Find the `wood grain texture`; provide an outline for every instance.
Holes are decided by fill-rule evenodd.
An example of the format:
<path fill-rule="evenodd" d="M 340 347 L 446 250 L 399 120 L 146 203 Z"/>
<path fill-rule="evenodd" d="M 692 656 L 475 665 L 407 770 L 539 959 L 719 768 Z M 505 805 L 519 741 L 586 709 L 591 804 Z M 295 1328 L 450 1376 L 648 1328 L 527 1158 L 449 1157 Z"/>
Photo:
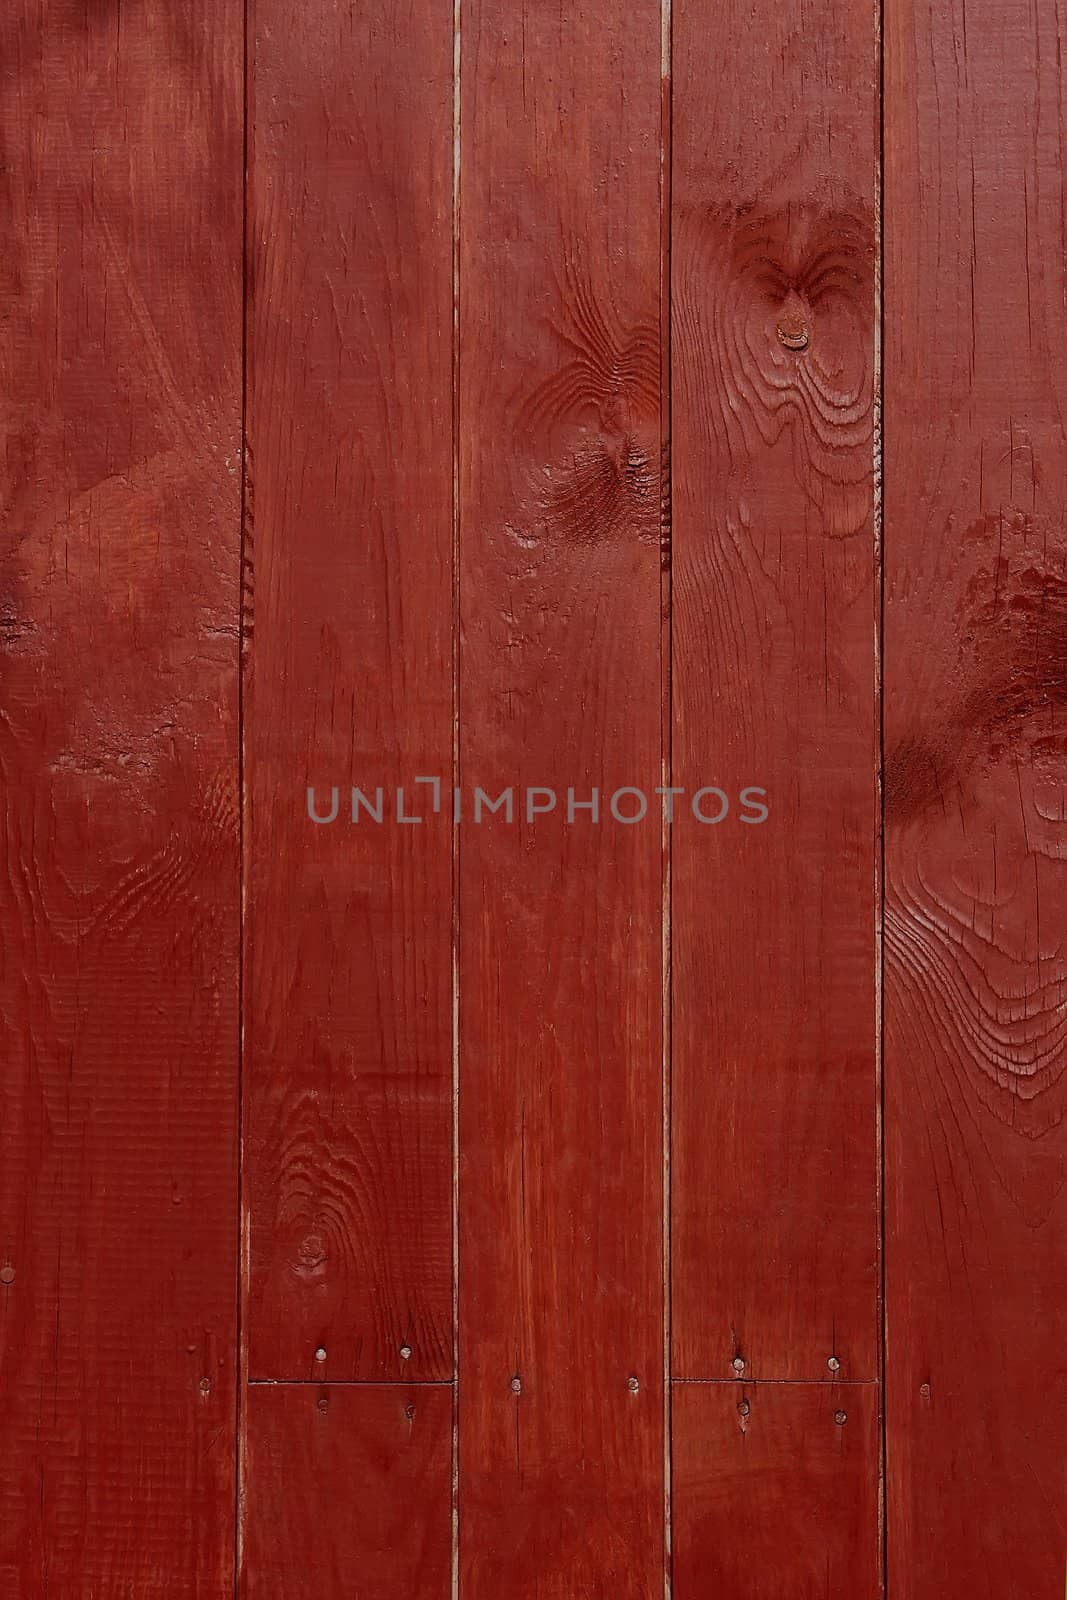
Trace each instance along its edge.
<path fill-rule="evenodd" d="M 881 1555 L 878 1534 L 878 1386 L 874 1384 L 739 1384 L 718 1382 L 675 1385 L 673 1400 L 673 1600 L 782 1600 L 876 1600 L 881 1593 Z M 962 1595 L 963 1591 L 946 1588 L 944 1595 Z"/>
<path fill-rule="evenodd" d="M 430 812 L 429 791 L 414 789 L 415 776 L 439 776 L 448 792 L 452 769 L 451 519 L 452 17 L 447 6 L 401 5 L 385 21 L 365 8 L 255 0 L 251 32 L 249 422 L 254 484 L 249 589 L 255 592 L 247 703 L 246 1196 L 250 1242 L 249 1369 L 251 1377 L 440 1378 L 452 1373 L 452 1193 L 451 830 L 442 815 L 409 826 L 396 821 L 395 790 L 406 785 L 408 813 Z M 383 793 L 384 821 L 350 821 L 350 786 Z M 342 790 L 338 820 L 317 826 L 306 813 L 308 784 L 328 815 L 330 788 Z"/>
<path fill-rule="evenodd" d="M 565 9 L 470 0 L 463 6 L 460 381 L 460 769 L 464 794 L 516 786 L 520 808 L 511 826 L 501 817 L 465 818 L 460 831 L 460 1586 L 466 1600 L 584 1595 L 646 1600 L 663 1586 L 661 850 L 658 820 L 627 827 L 608 816 L 609 799 L 620 784 L 652 789 L 660 780 L 660 5 L 649 0 L 580 0 Z M 554 788 L 558 808 L 527 822 L 521 796 L 526 785 Z M 604 815 L 566 821 L 567 788 L 584 801 L 599 786 Z"/>
<path fill-rule="evenodd" d="M 240 1596 L 252 1600 L 330 1600 L 344 1595 L 372 1600 L 447 1600 L 451 1592 L 451 1480 L 453 1396 L 450 1385 L 299 1384 L 254 1384 L 248 1391 Z"/>
<path fill-rule="evenodd" d="M 892 0 L 886 34 L 886 1080 L 889 1585 L 907 1600 L 1061 1593 L 1066 1529 L 1063 1460 L 1067 1415 L 1062 1329 L 1067 1280 L 1065 1240 L 1067 996 L 1067 450 L 1063 355 L 1067 334 L 1063 193 L 1067 20 L 1055 0 L 977 0 L 931 8 Z"/>
<path fill-rule="evenodd" d="M 0 337 L 3 531 L 0 552 L 0 1060 L 0 1375 L 4 1396 L 0 1475 L 0 1590 L 5 1596 L 223 1600 L 233 1583 L 238 928 L 237 647 L 240 512 L 241 58 L 239 7 L 224 0 L 136 4 L 12 1 L 0 17 Z"/>
<path fill-rule="evenodd" d="M 877 62 L 873 7 L 824 1 L 812 6 L 692 0 L 674 15 L 672 290 L 673 779 L 678 787 L 765 788 L 770 817 L 746 826 L 739 804 L 717 825 L 700 825 L 682 800 L 672 842 L 673 1080 L 672 1206 L 673 1370 L 678 1377 L 721 1378 L 741 1359 L 746 1377 L 824 1379 L 832 1356 L 845 1376 L 873 1378 L 877 1370 L 877 1209 L 875 997 L 876 748 L 872 499 L 875 359 L 874 307 Z M 709 74 L 709 50 L 724 68 Z"/>

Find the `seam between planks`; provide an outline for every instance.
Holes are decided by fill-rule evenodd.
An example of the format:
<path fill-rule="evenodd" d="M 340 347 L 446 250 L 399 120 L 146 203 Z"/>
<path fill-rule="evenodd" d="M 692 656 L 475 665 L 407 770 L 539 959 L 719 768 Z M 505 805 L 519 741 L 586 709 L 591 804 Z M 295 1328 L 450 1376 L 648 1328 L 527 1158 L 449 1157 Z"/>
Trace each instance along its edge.
<path fill-rule="evenodd" d="M 729 1378 L 675 1377 L 670 1380 L 671 1385 L 732 1386 L 743 1388 L 770 1387 L 802 1387 L 828 1389 L 847 1387 L 873 1387 L 881 1384 L 881 1377 L 869 1378 L 789 1379 L 761 1378 Z"/>
<path fill-rule="evenodd" d="M 245 1457 L 243 1430 L 245 1416 L 244 1301 L 247 1226 L 244 1208 L 244 1107 L 246 858 L 245 710 L 247 533 L 248 513 L 248 427 L 249 275 L 251 254 L 249 245 L 250 75 L 251 0 L 242 0 L 241 14 L 242 36 L 241 71 L 242 114 L 241 237 L 241 469 L 238 543 L 237 733 L 238 799 L 238 1004 L 237 1069 L 236 1252 L 234 1378 L 234 1421 L 235 1425 L 233 1583 L 234 1600 L 240 1594 L 243 1558 L 243 1476 Z"/>
<path fill-rule="evenodd" d="M 883 647 L 885 606 L 884 515 L 883 469 L 884 465 L 884 280 L 885 66 L 884 43 L 885 0 L 874 0 L 877 110 L 876 169 L 874 186 L 875 236 L 873 341 L 874 345 L 874 425 L 872 461 L 872 509 L 875 571 L 874 658 L 874 686 L 877 735 L 876 781 L 876 819 L 878 831 L 875 853 L 875 1064 L 878 1303 L 877 1351 L 879 1394 L 877 1529 L 880 1566 L 879 1576 L 883 1600 L 888 1592 L 887 1468 L 888 1462 L 886 1384 L 887 1365 L 886 1282 L 886 1224 L 884 1006 L 885 830 L 885 744 Z"/>
<path fill-rule="evenodd" d="M 353 1388 L 393 1389 L 403 1391 L 416 1387 L 429 1388 L 454 1388 L 456 1379 L 442 1379 L 286 1379 L 252 1378 L 245 1380 L 244 1388 L 268 1387 L 277 1388 Z"/>
<path fill-rule="evenodd" d="M 661 780 L 668 788 L 673 782 L 673 545 L 672 444 L 672 312 L 673 40 L 672 0 L 661 0 L 661 269 L 660 298 L 661 372 L 660 399 L 661 454 L 660 509 L 661 660 Z M 673 1593 L 673 1430 L 671 1374 L 672 1360 L 672 1106 L 671 1102 L 673 986 L 672 945 L 672 834 L 664 818 L 662 825 L 662 1014 L 661 1018 L 663 1151 L 662 1195 L 663 1297 L 663 1508 L 664 1596 L 670 1600 Z"/>
<path fill-rule="evenodd" d="M 454 793 L 460 787 L 460 414 L 460 282 L 461 66 L 462 0 L 453 0 L 452 286 L 451 414 L 452 418 L 452 621 L 452 765 Z M 459 1264 L 460 1233 L 459 1158 L 460 1051 L 459 1047 L 460 917 L 460 832 L 452 827 L 452 906 L 451 935 L 452 985 L 452 1126 L 453 1412 L 452 1416 L 450 1592 L 453 1600 L 459 1597 Z"/>

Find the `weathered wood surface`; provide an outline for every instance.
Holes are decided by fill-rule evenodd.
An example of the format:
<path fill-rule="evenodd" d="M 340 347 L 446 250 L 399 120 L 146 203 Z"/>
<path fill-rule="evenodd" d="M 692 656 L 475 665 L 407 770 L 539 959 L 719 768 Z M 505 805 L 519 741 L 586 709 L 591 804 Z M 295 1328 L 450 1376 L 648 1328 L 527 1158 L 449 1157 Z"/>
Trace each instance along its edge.
<path fill-rule="evenodd" d="M 351 1595 L 367 1600 L 448 1600 L 451 1594 L 451 1552 L 452 1390 L 449 1384 L 256 1384 L 248 1389 L 245 1452 L 246 1511 L 243 1526 L 240 1595 L 251 1600 L 340 1600 Z"/>
<path fill-rule="evenodd" d="M 411 826 L 396 822 L 395 793 L 407 785 L 408 815 L 421 809 L 415 776 L 438 776 L 449 789 L 452 763 L 452 14 L 444 6 L 404 6 L 387 28 L 372 10 L 290 0 L 254 0 L 249 43 L 249 434 L 251 484 L 247 535 L 245 1190 L 249 1252 L 247 1319 L 250 1377 L 444 1379 L 452 1373 L 452 834 L 443 815 Z M 383 822 L 351 821 L 351 786 L 383 799 Z M 307 814 L 307 786 L 327 817 L 333 787 L 340 790 L 337 820 L 316 825 Z"/>
<path fill-rule="evenodd" d="M 1067 536 L 1067 395 L 1063 173 L 1067 20 L 1054 0 L 978 0 L 930 8 L 895 0 L 886 14 L 886 393 L 885 506 L 886 968 L 885 991 L 889 1593 L 924 1600 L 945 1596 L 1060 1595 L 1067 1535 L 1063 1461 L 1067 1398 L 1063 1369 L 1063 1309 L 1067 1302 L 1065 1082 L 1067 1051 Z"/>
<path fill-rule="evenodd" d="M 672 241 L 673 784 L 719 785 L 732 800 L 749 784 L 767 790 L 768 820 L 746 824 L 736 803 L 719 824 L 699 825 L 684 804 L 672 847 L 673 1372 L 682 1378 L 725 1378 L 740 1359 L 746 1378 L 826 1379 L 831 1358 L 845 1377 L 877 1377 L 877 1115 L 875 942 L 877 837 L 876 597 L 872 486 L 874 457 L 877 66 L 874 7 L 822 0 L 816 5 L 693 0 L 674 15 Z M 722 65 L 709 79 L 709 49 Z"/>
<path fill-rule="evenodd" d="M 1058 1595 L 1064 1551 L 1064 1145 L 1067 597 L 1063 12 L 1056 0 L 779 4 L 582 0 L 566 7 L 410 0 L 388 9 L 283 0 L 186 4 L 12 0 L 0 22 L 0 387 L 4 436 L 0 562 L 0 1382 L 0 1592 L 28 1600 L 215 1600 L 259 1597 L 562 1600 L 846 1595 L 911 1600 Z M 884 630 L 877 541 L 879 19 L 884 27 Z M 884 742 L 884 1106 L 878 1078 L 879 767 Z M 629 826 L 608 805 L 622 785 L 652 798 L 649 817 Z M 692 791 L 717 785 L 730 802 L 719 824 L 693 818 Z M 474 789 L 514 792 L 515 816 L 471 813 Z M 348 820 L 351 785 L 384 799 L 383 822 Z M 555 791 L 555 807 L 526 816 L 526 786 Z M 656 785 L 682 789 L 665 835 Z M 243 1020 L 239 879 L 243 722 Z"/>
<path fill-rule="evenodd" d="M 662 1591 L 664 1567 L 661 964 L 662 833 L 654 818 L 626 827 L 607 813 L 616 787 L 660 782 L 660 11 L 658 0 L 578 0 L 570 6 L 517 8 L 504 0 L 465 0 L 462 13 L 462 155 L 459 354 L 460 770 L 463 789 L 544 786 L 559 796 L 551 814 L 463 821 L 459 849 L 460 1165 L 459 1434 L 460 1590 L 467 1600 L 582 1595 L 638 1600 Z M 567 789 L 584 802 L 600 787 L 604 815 L 566 814 Z"/>
<path fill-rule="evenodd" d="M 220 1600 L 232 1594 L 234 1530 L 238 932 L 237 692 L 241 413 L 241 10 L 229 0 L 84 4 L 11 0 L 0 19 L 0 391 L 2 398 L 0 593 L 0 1385 L 0 1590 L 5 1596 Z"/>
<path fill-rule="evenodd" d="M 878 1508 L 879 1481 L 878 1384 L 712 1383 L 677 1384 L 673 1400 L 673 1600 L 783 1600 L 845 1600 L 877 1600 L 882 1591 Z M 962 1591 L 946 1589 L 945 1594 L 965 1600 Z"/>

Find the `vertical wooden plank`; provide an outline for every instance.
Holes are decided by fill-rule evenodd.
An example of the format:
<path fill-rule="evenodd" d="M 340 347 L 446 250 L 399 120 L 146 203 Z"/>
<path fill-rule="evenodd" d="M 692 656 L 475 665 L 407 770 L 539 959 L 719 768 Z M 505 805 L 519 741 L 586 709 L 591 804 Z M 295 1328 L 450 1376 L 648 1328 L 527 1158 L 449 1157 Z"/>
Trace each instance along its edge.
<path fill-rule="evenodd" d="M 673 1394 L 674 1600 L 702 1600 L 711 1595 L 728 1600 L 826 1600 L 827 1595 L 872 1600 L 880 1593 L 881 1550 L 878 1535 L 878 1389 L 876 1384 L 768 1384 L 751 1386 L 719 1382 L 676 1385 Z"/>
<path fill-rule="evenodd" d="M 385 14 L 321 1 L 255 0 L 251 46 L 251 282 L 249 422 L 254 484 L 254 631 L 247 699 L 246 1191 L 250 1233 L 249 1372 L 255 1378 L 443 1378 L 452 1372 L 451 828 L 416 777 L 439 777 L 447 794 L 452 770 L 451 544 L 452 14 L 446 5 L 405 4 Z M 351 822 L 350 786 L 383 799 L 383 820 Z M 333 786 L 340 789 L 338 820 L 317 826 L 305 807 L 308 784 L 325 816 Z M 397 788 L 427 821 L 398 822 Z"/>
<path fill-rule="evenodd" d="M 1067 1295 L 1067 951 L 1067 831 L 1064 797 L 1067 780 L 1067 450 L 1063 356 L 1067 335 L 1063 193 L 1067 17 L 1054 0 L 958 0 L 933 8 L 892 0 L 886 14 L 886 1076 L 889 1586 L 915 1600 L 944 1596 L 1060 1595 L 1066 1538 L 1063 1466 L 1067 1406 L 1061 1314 Z"/>
<path fill-rule="evenodd" d="M 238 992 L 237 622 L 240 509 L 241 181 L 241 18 L 237 4 L 11 2 L 0 17 L 0 355 L 3 401 L 3 530 L 0 557 L 0 942 L 0 1060 L 0 1378 L 5 1396 L 0 1469 L 0 1591 L 9 1596 L 216 1597 L 232 1594 Z"/>
<path fill-rule="evenodd" d="M 328 1597 L 358 1596 L 360 1600 L 445 1600 L 450 1591 L 451 1527 L 452 1392 L 450 1385 L 253 1384 L 247 1394 L 246 1476 L 253 1489 L 244 1523 L 241 1594 L 251 1600 L 324 1600 Z"/>
<path fill-rule="evenodd" d="M 826 1379 L 831 1358 L 843 1377 L 877 1375 L 877 1128 L 875 906 L 877 846 L 873 493 L 877 60 L 874 6 L 693 0 L 674 16 L 673 219 L 672 239 L 673 773 L 679 819 L 673 831 L 673 1372 L 687 1378 L 726 1378 L 740 1361 L 746 1378 Z M 730 806 L 720 823 L 695 821 L 689 798 L 703 785 L 720 787 Z M 741 801 L 747 787 L 766 790 L 767 819 Z M 706 795 L 702 815 L 718 818 L 723 800 Z"/>
<path fill-rule="evenodd" d="M 460 769 L 465 812 L 460 827 L 460 1587 L 466 1598 L 584 1595 L 646 1600 L 663 1586 L 661 845 L 654 787 L 660 781 L 660 8 L 657 0 L 579 0 L 565 8 L 467 0 L 462 15 L 460 414 Z M 611 817 L 610 798 L 625 784 L 652 796 L 646 820 L 630 826 Z M 516 816 L 471 814 L 476 786 L 494 798 L 513 788 Z M 556 807 L 527 819 L 526 788 L 553 789 Z M 583 803 L 599 788 L 602 815 L 567 811 L 567 790 Z"/>
<path fill-rule="evenodd" d="M 646 1598 L 662 1587 L 662 1240 L 661 891 L 659 640 L 661 494 L 659 392 L 659 4 L 587 0 L 564 9 L 469 0 L 462 14 L 461 382 L 461 849 L 461 1235 L 459 1447 L 462 1592 L 468 1597 L 583 1594 Z M 608 807 L 621 785 L 651 794 L 648 817 L 628 827 Z M 478 785 L 493 797 L 514 786 L 515 820 L 470 811 Z M 527 787 L 554 790 L 555 809 L 527 818 Z M 568 818 L 568 788 L 584 803 L 600 789 L 600 822 L 586 809 Z"/>

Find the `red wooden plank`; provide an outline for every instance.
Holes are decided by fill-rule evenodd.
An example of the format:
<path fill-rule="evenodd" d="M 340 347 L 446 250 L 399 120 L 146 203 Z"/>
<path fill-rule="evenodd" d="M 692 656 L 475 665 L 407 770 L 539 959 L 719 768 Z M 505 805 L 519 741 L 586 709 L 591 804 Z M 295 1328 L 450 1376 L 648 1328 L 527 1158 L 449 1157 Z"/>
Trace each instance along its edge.
<path fill-rule="evenodd" d="M 421 794 L 415 776 L 439 776 L 448 790 L 452 763 L 451 613 L 452 19 L 448 6 L 406 6 L 387 24 L 371 9 L 292 0 L 255 0 L 251 44 L 251 200 L 250 435 L 254 464 L 254 636 L 247 698 L 246 1194 L 250 1231 L 249 1374 L 270 1377 L 445 1377 L 452 1372 L 451 829 L 443 816 L 412 826 L 396 822 L 395 791 L 405 785 L 409 814 Z M 383 793 L 384 821 L 351 823 L 350 786 Z M 331 787 L 342 790 L 338 821 L 317 826 L 306 813 L 307 785 L 328 814 Z"/>
<path fill-rule="evenodd" d="M 737 1384 L 716 1382 L 675 1385 L 673 1400 L 673 1600 L 778 1600 L 875 1599 L 881 1593 L 878 1527 L 878 1388 L 876 1384 Z"/>
<path fill-rule="evenodd" d="M 466 815 L 460 826 L 460 1588 L 466 1599 L 574 1594 L 646 1598 L 663 1587 L 661 848 L 657 818 L 630 827 L 612 820 L 608 802 L 621 784 L 652 791 L 660 775 L 660 7 L 657 0 L 576 0 L 571 6 L 516 8 L 505 0 L 470 0 L 463 6 L 460 387 L 460 768 L 464 801 L 515 787 L 516 817 Z M 554 788 L 558 807 L 526 821 L 525 787 Z M 567 788 L 586 801 L 599 786 L 604 815 L 566 818 Z"/>
<path fill-rule="evenodd" d="M 6 1596 L 219 1597 L 233 1593 L 238 917 L 236 688 L 240 510 L 241 18 L 238 4 L 147 0 L 136 6 L 12 0 L 0 19 L 0 260 L 0 388 L 4 396 L 3 540 L 0 555 L 0 808 L 0 1060 L 0 1376 L 4 1397 L 0 1477 L 0 1591 Z"/>
<path fill-rule="evenodd" d="M 249 1600 L 329 1600 L 356 1595 L 362 1600 L 446 1600 L 451 1591 L 451 1480 L 453 1397 L 450 1385 L 299 1384 L 254 1384 L 248 1391 L 245 1444 L 248 1488 L 243 1505 L 241 1594 Z"/>
<path fill-rule="evenodd" d="M 876 751 L 872 502 L 875 356 L 874 305 L 877 68 L 874 6 L 693 0 L 674 15 L 672 321 L 673 783 L 684 788 L 672 841 L 673 1063 L 673 1371 L 681 1377 L 723 1378 L 742 1360 L 746 1377 L 825 1379 L 831 1357 L 844 1375 L 871 1379 L 877 1371 L 877 1213 L 875 995 Z M 688 799 L 701 785 L 719 785 L 731 805 L 721 823 L 695 822 Z M 767 820 L 745 823 L 742 789 L 766 789 Z M 718 817 L 723 802 L 712 794 L 701 803 L 705 817 Z"/>
<path fill-rule="evenodd" d="M 889 1585 L 914 1600 L 951 1596 L 1060 1595 L 1067 1530 L 1062 1453 L 1067 1421 L 1061 1313 L 1067 1296 L 1067 952 L 1065 672 L 1067 668 L 1067 472 L 1063 189 L 1066 19 L 1054 0 L 958 0 L 933 8 L 896 0 L 887 9 L 886 68 L 886 1051 Z"/>

